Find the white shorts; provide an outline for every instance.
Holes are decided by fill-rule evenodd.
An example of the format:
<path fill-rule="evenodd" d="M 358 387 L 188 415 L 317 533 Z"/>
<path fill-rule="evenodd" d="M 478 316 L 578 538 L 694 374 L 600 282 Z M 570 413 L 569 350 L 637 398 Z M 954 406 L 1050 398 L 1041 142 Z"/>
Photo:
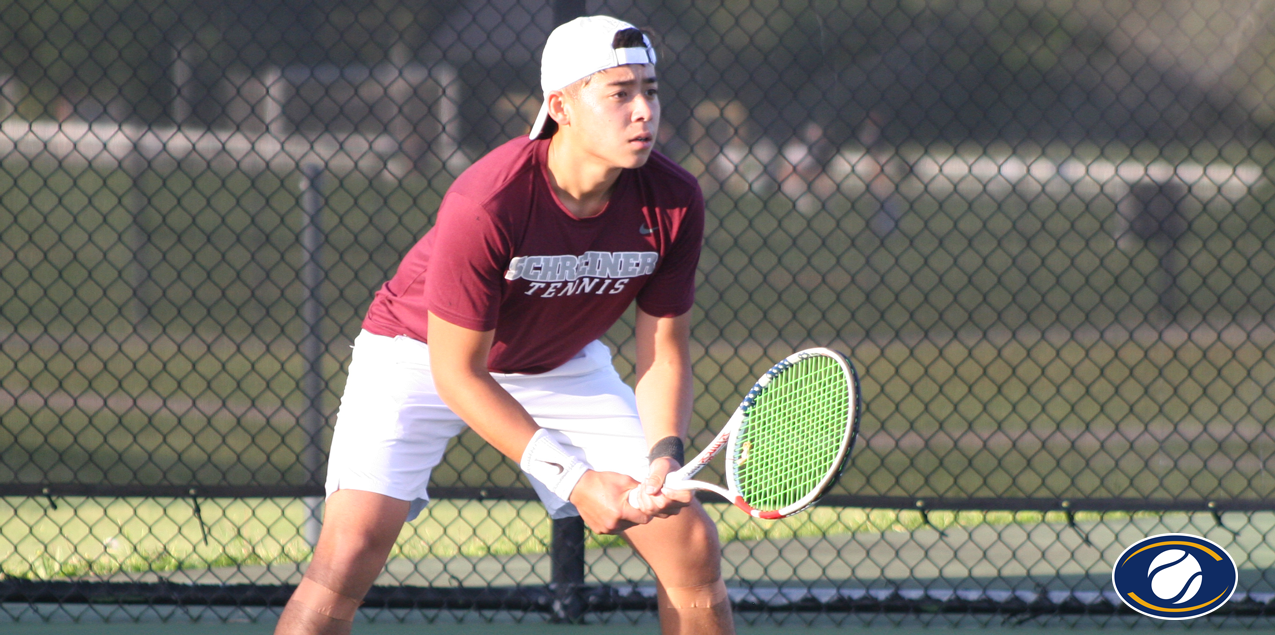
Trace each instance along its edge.
<path fill-rule="evenodd" d="M 434 387 L 426 344 L 405 336 L 387 337 L 363 331 L 356 339 L 347 381 L 337 416 L 326 481 L 327 496 L 340 489 L 368 491 L 411 502 L 408 520 L 414 519 L 429 501 L 427 486 L 432 470 L 439 464 L 450 439 L 463 431 L 467 425 L 442 402 Z M 559 368 L 540 374 L 492 374 L 495 379 L 569 452 L 596 469 L 621 473 L 643 481 L 648 471 L 647 448 L 632 389 L 623 382 L 612 365 L 609 348 L 597 340 Z M 535 479 L 528 478 L 553 519 L 578 515 L 573 505 L 550 492 Z"/>

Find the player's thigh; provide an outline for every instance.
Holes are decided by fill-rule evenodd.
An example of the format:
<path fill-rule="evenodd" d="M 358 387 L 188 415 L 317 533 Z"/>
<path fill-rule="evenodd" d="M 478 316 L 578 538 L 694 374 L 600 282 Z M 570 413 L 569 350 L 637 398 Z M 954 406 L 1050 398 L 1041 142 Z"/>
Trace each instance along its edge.
<path fill-rule="evenodd" d="M 427 488 L 432 471 L 442 459 L 449 441 L 464 429 L 464 424 L 437 395 L 428 363 L 428 350 L 425 344 L 404 337 L 390 338 L 363 332 L 358 338 L 340 407 L 330 453 L 326 486 L 329 496 L 344 489 L 370 492 L 410 502 L 409 520 L 421 512 L 428 501 Z"/>
<path fill-rule="evenodd" d="M 698 501 L 693 501 L 691 505 L 675 515 L 625 530 L 623 536 L 653 569 L 660 582 L 665 586 L 678 587 L 696 586 L 716 581 L 721 575 L 721 549 L 716 526 Z"/>
<path fill-rule="evenodd" d="M 407 518 L 411 502 L 371 492 L 347 489 L 334 492 L 327 498 L 324 521 L 313 559 L 307 575 L 331 589 L 352 597 L 362 597 L 378 576 Z"/>

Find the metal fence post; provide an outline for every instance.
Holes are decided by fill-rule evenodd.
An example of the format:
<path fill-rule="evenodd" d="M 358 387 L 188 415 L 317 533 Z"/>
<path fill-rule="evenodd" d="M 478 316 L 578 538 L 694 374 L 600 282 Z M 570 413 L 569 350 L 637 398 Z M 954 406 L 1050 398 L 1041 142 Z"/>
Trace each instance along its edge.
<path fill-rule="evenodd" d="M 323 390 L 321 359 L 323 348 L 319 331 L 322 314 L 319 298 L 319 289 L 322 279 L 322 271 L 318 259 L 322 238 L 318 217 L 325 203 L 323 195 L 323 166 L 315 164 L 305 164 L 301 166 L 302 175 L 300 193 L 300 201 L 303 212 L 303 222 L 300 241 L 303 255 L 301 277 L 305 293 L 300 312 L 305 330 L 299 349 L 306 364 L 301 387 L 305 402 L 301 417 L 302 428 L 306 435 L 306 446 L 303 451 L 302 461 L 308 474 L 317 481 L 318 472 L 323 460 L 320 438 L 324 422 L 320 404 Z M 311 546 L 317 545 L 321 525 L 319 507 L 322 503 L 322 497 L 304 497 L 308 513 L 304 527 L 304 537 Z"/>
<path fill-rule="evenodd" d="M 553 608 L 552 621 L 562 623 L 577 623 L 582 621 L 585 608 L 584 600 L 582 592 L 585 572 L 584 549 L 584 523 L 581 517 L 576 516 L 552 520 L 551 559 L 552 570 L 550 587 L 553 594 Z"/>
<path fill-rule="evenodd" d="M 585 607 L 582 592 L 585 570 L 584 533 L 585 526 L 582 519 L 577 516 L 552 520 L 551 563 L 552 570 L 550 587 L 553 594 L 553 610 L 552 621 L 574 623 L 582 621 Z M 586 14 L 586 0 L 555 0 L 553 4 L 554 25 L 560 25 Z"/>
<path fill-rule="evenodd" d="M 144 225 L 143 215 L 148 203 L 147 197 L 142 191 L 142 178 L 149 165 L 138 148 L 140 132 L 130 138 L 129 151 L 120 162 L 121 169 L 128 177 L 130 186 L 123 198 L 129 217 L 129 224 L 124 231 L 124 241 L 132 256 L 121 272 L 131 290 L 131 295 L 121 308 L 121 314 L 138 330 L 143 321 L 150 316 L 150 310 L 156 298 L 146 296 L 150 279 L 150 271 L 156 264 L 148 230 Z"/>

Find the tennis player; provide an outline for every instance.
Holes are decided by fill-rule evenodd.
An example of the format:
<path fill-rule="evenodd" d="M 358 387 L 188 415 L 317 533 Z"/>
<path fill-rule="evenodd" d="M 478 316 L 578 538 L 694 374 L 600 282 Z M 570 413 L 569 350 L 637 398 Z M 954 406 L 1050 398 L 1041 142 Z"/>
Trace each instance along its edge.
<path fill-rule="evenodd" d="M 688 492 L 661 489 L 666 474 L 681 466 L 692 402 L 692 384 L 688 345 L 693 288 L 703 231 L 703 196 L 694 177 L 652 149 L 660 119 L 654 48 L 642 31 L 612 17 L 579 17 L 553 31 L 541 59 L 544 102 L 529 137 L 510 141 L 475 163 L 456 180 L 441 202 L 437 223 L 407 254 L 393 277 L 376 293 L 356 342 L 330 454 L 325 520 L 312 563 L 281 617 L 275 633 L 349 633 L 357 608 L 380 572 L 405 521 L 415 518 L 428 502 L 427 482 L 451 438 L 468 426 L 521 466 L 553 518 L 580 515 L 594 532 L 621 534 L 656 572 L 662 632 L 710 634 L 734 632 L 715 525 Z M 637 391 L 622 383 L 600 338 L 636 300 Z M 626 501 L 628 491 L 641 487 L 637 508 Z"/>

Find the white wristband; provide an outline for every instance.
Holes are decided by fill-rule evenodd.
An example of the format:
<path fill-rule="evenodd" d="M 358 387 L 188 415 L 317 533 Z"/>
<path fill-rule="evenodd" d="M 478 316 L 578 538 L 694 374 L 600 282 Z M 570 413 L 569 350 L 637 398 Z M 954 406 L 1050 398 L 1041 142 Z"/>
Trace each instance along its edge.
<path fill-rule="evenodd" d="M 520 466 L 527 475 L 537 480 L 564 501 L 570 501 L 570 494 L 585 472 L 590 469 L 587 464 L 572 456 L 542 428 L 535 433 L 526 447 L 521 457 Z"/>

